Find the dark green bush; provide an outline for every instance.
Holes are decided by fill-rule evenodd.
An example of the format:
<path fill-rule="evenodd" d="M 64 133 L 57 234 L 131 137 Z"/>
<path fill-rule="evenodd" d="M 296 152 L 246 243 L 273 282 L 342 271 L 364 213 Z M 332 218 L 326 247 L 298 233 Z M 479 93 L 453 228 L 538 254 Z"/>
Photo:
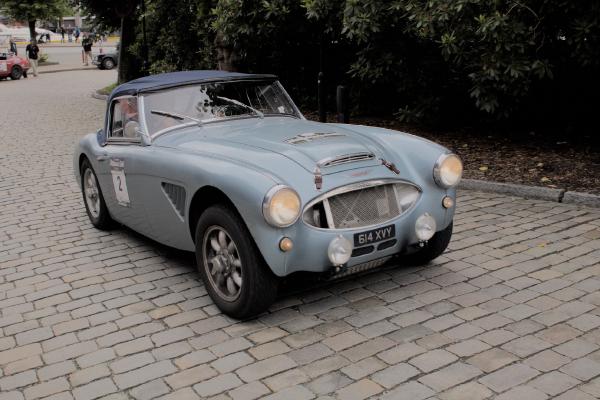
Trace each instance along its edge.
<path fill-rule="evenodd" d="M 297 100 L 311 107 L 315 105 L 317 72 L 322 70 L 326 73 L 331 100 L 337 83 L 351 86 L 351 100 L 356 113 L 395 115 L 403 121 L 424 121 L 456 125 L 477 122 L 568 128 L 588 127 L 599 106 L 597 76 L 600 71 L 600 3 L 596 1 L 538 0 L 517 1 L 495 0 L 146 0 L 151 72 L 223 66 L 242 71 L 278 74 Z M 134 52 L 140 56 L 140 28 Z"/>

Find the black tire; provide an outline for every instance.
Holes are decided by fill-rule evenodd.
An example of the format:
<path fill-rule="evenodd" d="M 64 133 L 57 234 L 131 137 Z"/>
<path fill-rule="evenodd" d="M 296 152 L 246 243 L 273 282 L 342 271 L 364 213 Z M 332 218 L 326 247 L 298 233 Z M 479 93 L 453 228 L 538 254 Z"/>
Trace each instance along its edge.
<path fill-rule="evenodd" d="M 405 261 L 412 265 L 425 265 L 442 254 L 446 249 L 451 239 L 453 228 L 453 222 L 452 222 L 443 230 L 438 232 L 429 240 L 425 246 L 416 252 L 405 257 Z"/>
<path fill-rule="evenodd" d="M 18 80 L 22 77 L 23 73 L 23 71 L 22 67 L 16 65 L 12 68 L 10 76 L 12 80 Z"/>
<path fill-rule="evenodd" d="M 95 173 L 88 160 L 86 159 L 82 162 L 81 169 L 81 187 L 83 199 L 87 214 L 92 224 L 97 228 L 101 230 L 108 230 L 114 226 L 114 222 L 109 213 L 97 178 Z M 97 211 L 90 209 L 90 204 L 89 206 L 85 188 L 86 171 L 90 171 L 91 177 L 94 181 L 97 189 L 98 202 Z"/>
<path fill-rule="evenodd" d="M 102 69 L 110 70 L 114 68 L 115 67 L 115 63 L 113 59 L 109 57 L 105 57 L 101 63 Z"/>
<path fill-rule="evenodd" d="M 199 271 L 209 295 L 220 310 L 231 317 L 239 319 L 246 318 L 256 315 L 266 310 L 276 298 L 279 281 L 266 264 L 241 217 L 231 208 L 221 205 L 208 207 L 200 217 L 196 227 L 195 237 L 196 247 L 196 258 Z M 241 262 L 241 266 L 237 267 L 241 272 L 241 284 L 238 289 L 237 298 L 228 300 L 217 288 L 218 284 L 214 282 L 210 271 L 211 267 L 205 260 L 205 245 L 211 246 L 207 241 L 210 234 L 216 230 L 223 229 L 234 244 L 234 251 L 236 256 Z"/>

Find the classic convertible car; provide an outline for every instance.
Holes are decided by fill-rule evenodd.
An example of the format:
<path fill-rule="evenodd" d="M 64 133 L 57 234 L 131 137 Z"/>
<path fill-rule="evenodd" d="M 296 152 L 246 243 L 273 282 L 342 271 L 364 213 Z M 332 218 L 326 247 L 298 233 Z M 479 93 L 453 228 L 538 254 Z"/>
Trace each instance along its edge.
<path fill-rule="evenodd" d="M 18 80 L 22 77 L 27 77 L 27 73 L 30 67 L 30 63 L 26 58 L 17 56 L 12 53 L 0 53 L 0 79 L 3 79 L 9 77 L 13 80 Z"/>
<path fill-rule="evenodd" d="M 312 271 L 336 277 L 379 267 L 396 254 L 413 263 L 426 263 L 443 253 L 451 238 L 455 205 L 455 188 L 463 173 L 460 159 L 441 146 L 405 133 L 364 126 L 307 122 L 275 76 L 214 71 L 185 71 L 144 77 L 119 86 L 109 96 L 104 129 L 81 139 L 74 156 L 74 167 L 88 215 L 94 227 L 107 230 L 116 221 L 168 246 L 196 253 L 199 272 L 212 299 L 224 313 L 241 319 L 264 311 L 274 300 L 280 278 L 298 271 Z"/>

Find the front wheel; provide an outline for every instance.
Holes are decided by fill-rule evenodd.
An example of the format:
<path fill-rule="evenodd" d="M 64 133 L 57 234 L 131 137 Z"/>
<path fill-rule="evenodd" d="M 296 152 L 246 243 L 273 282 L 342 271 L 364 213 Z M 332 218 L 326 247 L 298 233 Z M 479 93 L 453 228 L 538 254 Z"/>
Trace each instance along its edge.
<path fill-rule="evenodd" d="M 278 280 L 267 266 L 243 221 L 236 212 L 227 207 L 219 205 L 210 207 L 201 215 L 196 228 L 196 256 L 198 268 L 207 290 L 212 299 L 221 311 L 232 317 L 241 319 L 253 316 L 267 309 L 273 302 L 277 294 Z"/>
<path fill-rule="evenodd" d="M 90 220 L 95 227 L 102 230 L 110 229 L 113 225 L 113 221 L 109 213 L 96 176 L 88 160 L 87 159 L 83 161 L 81 168 L 81 187 L 86 211 Z"/>
<path fill-rule="evenodd" d="M 451 239 L 453 228 L 453 222 L 452 222 L 443 230 L 438 232 L 420 249 L 416 252 L 405 257 L 405 261 L 412 265 L 424 265 L 441 255 L 446 249 Z"/>

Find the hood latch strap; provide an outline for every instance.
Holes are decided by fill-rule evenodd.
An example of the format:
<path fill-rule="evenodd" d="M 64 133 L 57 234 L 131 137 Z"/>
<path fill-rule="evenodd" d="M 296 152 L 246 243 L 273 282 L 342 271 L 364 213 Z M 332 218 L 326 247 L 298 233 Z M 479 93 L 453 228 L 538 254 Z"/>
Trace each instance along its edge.
<path fill-rule="evenodd" d="M 398 175 L 400 174 L 400 172 L 395 165 L 395 164 L 388 161 L 382 158 L 383 159 L 380 159 L 383 165 L 393 172 Z"/>
<path fill-rule="evenodd" d="M 319 168 L 320 167 L 316 167 L 314 171 L 314 182 L 317 190 L 321 190 L 323 180 L 321 172 Z"/>

